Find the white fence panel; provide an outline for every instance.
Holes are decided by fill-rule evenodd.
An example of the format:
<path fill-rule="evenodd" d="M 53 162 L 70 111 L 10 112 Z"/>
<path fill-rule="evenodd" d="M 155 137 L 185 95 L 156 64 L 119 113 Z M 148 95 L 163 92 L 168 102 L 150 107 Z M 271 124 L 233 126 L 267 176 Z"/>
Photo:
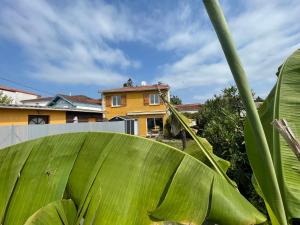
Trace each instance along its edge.
<path fill-rule="evenodd" d="M 56 124 L 34 125 L 30 125 L 8 126 L 0 126 L 0 149 L 6 147 L 10 145 L 19 143 L 25 141 L 35 139 L 41 137 L 58 134 L 64 133 L 83 132 L 97 132 L 104 131 L 109 132 L 126 133 L 125 125 L 125 121 L 116 121 L 112 122 L 105 122 L 83 123 Z"/>

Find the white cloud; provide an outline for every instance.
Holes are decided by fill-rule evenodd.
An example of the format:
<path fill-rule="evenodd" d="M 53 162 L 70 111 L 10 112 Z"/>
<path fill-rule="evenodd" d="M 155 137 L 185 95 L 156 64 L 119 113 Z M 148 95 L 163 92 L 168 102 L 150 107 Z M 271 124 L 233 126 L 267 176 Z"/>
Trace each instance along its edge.
<path fill-rule="evenodd" d="M 287 56 L 300 47 L 300 30 L 296 23 L 300 18 L 299 12 L 300 6 L 298 1 L 288 1 L 274 0 L 265 5 L 260 1 L 251 1 L 235 15 L 230 14 L 230 6 L 230 1 L 223 2 L 231 31 L 237 44 L 239 53 L 251 83 L 255 85 L 259 81 L 265 84 L 265 95 L 270 89 L 276 79 L 275 75 L 277 68 L 284 60 Z M 232 76 L 230 72 L 216 35 L 212 32 L 212 28 L 203 26 L 207 18 L 202 18 L 191 23 L 190 26 L 183 26 L 188 21 L 193 21 L 191 12 L 189 17 L 185 17 L 184 21 L 180 24 L 173 27 L 173 35 L 170 33 L 163 45 L 167 49 L 172 48 L 175 52 L 180 51 L 185 51 L 185 54 L 181 54 L 172 62 L 163 65 L 160 76 L 155 79 L 165 82 L 170 83 L 173 88 L 178 89 L 185 89 L 195 87 L 201 87 L 227 85 L 232 82 Z M 191 29 L 195 33 L 189 36 L 190 40 L 187 38 L 178 39 L 176 43 L 171 46 L 172 40 L 177 37 L 185 37 L 186 33 L 191 33 Z M 198 95 L 194 99 L 203 100 Z M 189 42 L 194 48 L 188 48 Z"/>
<path fill-rule="evenodd" d="M 159 75 L 155 79 L 147 78 L 142 74 L 138 74 L 141 80 L 166 82 L 170 84 L 174 90 L 207 89 L 210 95 L 211 87 L 222 87 L 233 83 L 231 74 L 218 41 L 203 7 L 202 1 L 178 1 L 171 5 L 157 4 L 152 3 L 146 10 L 142 2 L 137 8 L 131 7 L 134 3 L 123 5 L 119 2 L 112 4 L 101 1 L 84 1 L 76 0 L 56 3 L 52 1 L 38 0 L 25 1 L 19 0 L 4 0 L 0 10 L 0 36 L 16 42 L 29 54 L 32 67 L 32 76 L 37 78 L 56 82 L 80 84 L 93 84 L 110 86 L 119 84 L 128 78 L 127 73 L 130 69 L 139 68 L 143 63 L 143 71 L 149 74 L 149 70 L 155 71 Z M 222 4 L 244 65 L 254 89 L 258 86 L 260 95 L 269 90 L 276 80 L 275 73 L 278 67 L 290 53 L 300 47 L 300 32 L 298 24 L 300 8 L 298 0 L 274 0 L 265 4 L 258 0 L 235 2 L 223 0 Z M 138 43 L 143 48 L 152 50 L 163 54 L 161 65 L 153 65 L 159 61 L 159 57 L 149 64 L 152 68 L 147 68 L 148 62 L 142 56 L 148 52 L 138 53 L 142 58 L 130 58 L 120 43 Z M 196 100 L 201 100 L 198 94 L 194 94 Z"/>
<path fill-rule="evenodd" d="M 94 3 L 87 1 L 76 1 L 60 6 L 50 5 L 49 1 L 35 0 L 27 1 L 17 0 L 15 1 L 6 1 L 0 11 L 0 36 L 13 40 L 19 44 L 30 56 L 31 65 L 33 66 L 32 75 L 39 79 L 48 80 L 61 83 L 90 84 L 109 85 L 116 84 L 124 81 L 127 77 L 122 71 L 129 67 L 136 68 L 140 66 L 140 62 L 129 58 L 122 50 L 112 46 L 108 43 L 117 43 L 121 41 L 135 40 L 139 38 L 134 33 L 134 29 L 128 17 L 127 13 L 121 9 L 102 2 Z"/>

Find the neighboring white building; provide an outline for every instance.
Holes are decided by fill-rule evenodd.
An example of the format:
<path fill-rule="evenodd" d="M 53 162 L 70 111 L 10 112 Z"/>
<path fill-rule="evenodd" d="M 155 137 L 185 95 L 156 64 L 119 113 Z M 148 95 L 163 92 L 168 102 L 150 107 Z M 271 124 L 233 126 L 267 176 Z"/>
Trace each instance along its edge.
<path fill-rule="evenodd" d="M 0 92 L 9 97 L 13 100 L 12 103 L 13 104 L 22 104 L 22 102 L 20 101 L 31 99 L 35 99 L 41 96 L 38 96 L 40 95 L 31 92 L 17 89 L 5 86 L 0 85 Z"/>
<path fill-rule="evenodd" d="M 39 98 L 35 98 L 33 99 L 23 100 L 22 103 L 23 105 L 34 106 L 47 106 L 49 102 L 51 102 L 52 101 L 54 97 L 43 97 Z"/>
<path fill-rule="evenodd" d="M 53 97 L 44 97 L 26 100 L 25 100 L 21 102 L 25 105 L 32 106 L 46 106 L 56 108 L 54 107 L 67 108 L 75 108 L 83 110 L 87 110 L 96 111 L 102 112 L 103 110 L 101 104 L 101 100 L 97 99 L 95 99 L 82 95 L 77 95 L 71 96 L 59 94 Z"/>

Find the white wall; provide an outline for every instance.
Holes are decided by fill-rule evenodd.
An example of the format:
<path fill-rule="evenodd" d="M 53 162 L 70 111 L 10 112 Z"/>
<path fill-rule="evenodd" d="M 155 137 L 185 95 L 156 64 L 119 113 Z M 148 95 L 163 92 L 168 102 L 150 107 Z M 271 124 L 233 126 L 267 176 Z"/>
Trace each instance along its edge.
<path fill-rule="evenodd" d="M 23 93 L 19 92 L 14 92 L 5 90 L 1 90 L 0 88 L 0 92 L 1 92 L 5 95 L 13 99 L 12 105 L 13 104 L 22 104 L 21 102 L 22 100 L 35 99 L 37 98 L 37 96 L 32 94 Z"/>
<path fill-rule="evenodd" d="M 49 102 L 49 100 L 44 101 L 42 100 L 38 100 L 38 99 L 35 101 L 27 102 L 23 102 L 23 105 L 34 106 L 47 106 L 47 105 Z"/>

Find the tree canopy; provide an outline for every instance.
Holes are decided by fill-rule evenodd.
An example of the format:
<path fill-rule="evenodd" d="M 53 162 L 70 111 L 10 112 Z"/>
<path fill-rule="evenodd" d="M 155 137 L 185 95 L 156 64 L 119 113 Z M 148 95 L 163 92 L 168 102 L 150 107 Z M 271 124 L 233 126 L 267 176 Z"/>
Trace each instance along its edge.
<path fill-rule="evenodd" d="M 175 95 L 172 95 L 170 99 L 171 104 L 175 105 L 179 105 L 182 104 L 182 100 L 180 99 L 181 98 Z"/>
<path fill-rule="evenodd" d="M 123 87 L 132 87 L 133 85 L 133 80 L 130 78 L 129 78 L 126 83 L 123 84 Z"/>
<path fill-rule="evenodd" d="M 0 91 L 0 104 L 11 104 L 12 102 L 12 98 L 9 97 L 3 94 L 4 93 Z"/>

